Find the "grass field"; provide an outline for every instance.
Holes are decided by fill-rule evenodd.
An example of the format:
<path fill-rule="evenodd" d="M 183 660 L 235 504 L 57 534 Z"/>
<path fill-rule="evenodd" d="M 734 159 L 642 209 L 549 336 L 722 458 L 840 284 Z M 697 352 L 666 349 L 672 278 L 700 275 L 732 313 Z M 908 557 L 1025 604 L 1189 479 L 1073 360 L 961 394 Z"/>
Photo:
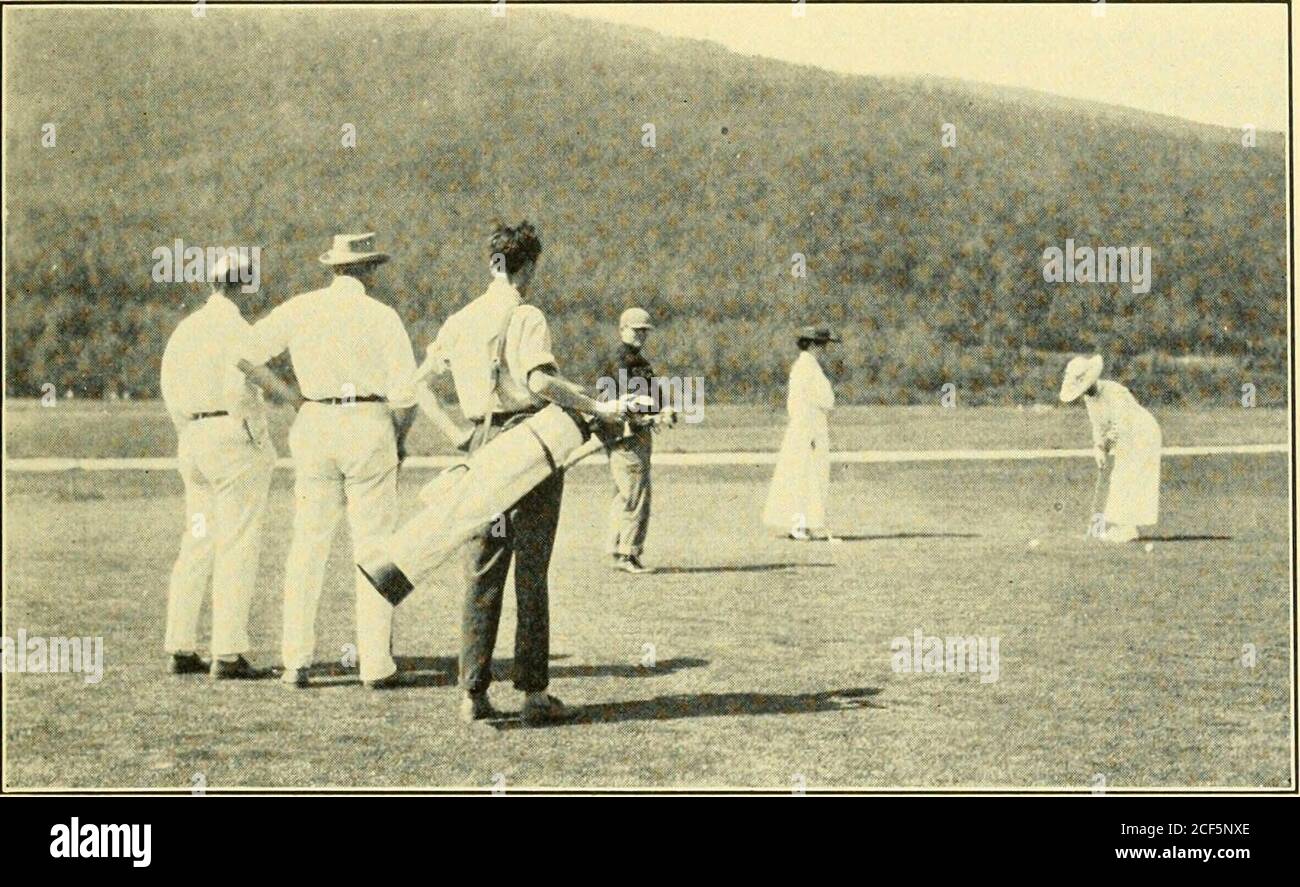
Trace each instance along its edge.
<path fill-rule="evenodd" d="M 243 786 L 772 787 L 1094 786 L 1188 786 L 1283 787 L 1291 785 L 1291 591 L 1287 456 L 1166 458 L 1162 520 L 1152 548 L 1104 546 L 1081 537 L 1092 484 L 1090 460 L 835 466 L 833 516 L 843 544 L 806 546 L 771 538 L 757 524 L 769 470 L 759 467 L 670 468 L 658 471 L 648 558 L 660 572 L 636 578 L 606 570 L 600 547 L 610 482 L 598 466 L 571 472 L 552 571 L 552 691 L 579 710 L 573 724 L 528 731 L 513 720 L 466 729 L 454 717 L 460 597 L 453 566 L 397 613 L 395 649 L 409 685 L 388 693 L 365 692 L 336 660 L 352 640 L 351 571 L 345 532 L 331 561 L 321 615 L 317 673 L 312 689 L 294 692 L 272 681 L 231 686 L 164 675 L 161 641 L 166 581 L 180 533 L 181 483 L 172 472 L 7 474 L 5 634 L 105 636 L 105 675 L 94 687 L 77 675 L 6 674 L 5 787 L 192 787 L 199 775 L 210 790 Z M 836 445 L 920 446 L 1085 446 L 1082 412 L 965 411 L 965 424 L 933 411 L 866 409 L 836 425 Z M 63 431 L 53 436 L 22 408 L 9 412 L 8 455 L 165 455 L 147 405 L 113 406 L 148 418 L 104 436 L 59 405 Z M 999 680 L 982 684 L 975 675 L 903 674 L 891 670 L 891 640 L 923 634 L 998 637 Z M 257 660 L 277 662 L 280 582 L 292 508 L 288 472 L 276 474 L 253 626 Z M 1162 415 L 1168 444 L 1284 441 L 1285 414 Z M 687 431 L 736 450 L 773 444 L 780 424 L 764 416 L 752 440 L 738 410 L 733 423 Z M 498 707 L 516 711 L 521 698 L 508 684 L 514 606 L 508 597 L 499 646 Z M 401 484 L 404 515 L 428 473 L 410 471 Z M 1047 436 L 1027 434 L 1017 419 L 1042 422 Z M 1247 643 L 1257 651 L 1254 668 L 1240 663 Z"/>
<path fill-rule="evenodd" d="M 836 450 L 886 449 L 1047 448 L 1083 448 L 1090 444 L 1083 407 L 986 407 L 947 409 L 937 406 L 844 406 L 835 410 L 831 443 Z M 159 402 L 61 401 L 47 408 L 32 400 L 6 400 L 6 457 L 122 458 L 175 456 L 176 435 Z M 681 425 L 656 439 L 656 449 L 665 452 L 777 450 L 786 420 L 783 408 L 704 404 L 702 423 Z M 1161 424 L 1166 446 L 1286 442 L 1288 433 L 1288 413 L 1273 409 L 1216 408 L 1195 410 L 1153 410 Z M 407 446 L 411 455 L 452 453 L 429 423 L 421 420 L 414 425 Z M 270 413 L 270 430 L 280 453 L 285 456 L 292 411 L 274 408 Z"/>

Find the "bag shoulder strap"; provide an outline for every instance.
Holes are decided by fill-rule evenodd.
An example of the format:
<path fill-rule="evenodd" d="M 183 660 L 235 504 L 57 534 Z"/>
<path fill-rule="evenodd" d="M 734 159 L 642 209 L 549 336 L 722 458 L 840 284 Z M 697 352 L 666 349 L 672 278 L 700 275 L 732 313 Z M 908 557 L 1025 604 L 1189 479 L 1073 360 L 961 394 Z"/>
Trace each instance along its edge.
<path fill-rule="evenodd" d="M 496 351 L 491 364 L 491 398 L 483 420 L 485 426 L 490 425 L 493 413 L 492 400 L 498 397 L 498 389 L 502 368 L 505 363 L 505 355 L 509 329 L 516 311 L 521 305 L 515 305 L 508 310 L 498 331 L 496 345 Z"/>

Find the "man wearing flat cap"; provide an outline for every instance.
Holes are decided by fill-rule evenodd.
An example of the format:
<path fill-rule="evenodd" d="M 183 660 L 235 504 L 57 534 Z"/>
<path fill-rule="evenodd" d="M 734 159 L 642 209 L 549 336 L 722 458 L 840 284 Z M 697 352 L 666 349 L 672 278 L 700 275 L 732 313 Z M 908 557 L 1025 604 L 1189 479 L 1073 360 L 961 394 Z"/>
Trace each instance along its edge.
<path fill-rule="evenodd" d="M 640 562 L 648 530 L 651 505 L 651 460 L 653 436 L 651 425 L 627 423 L 624 435 L 608 445 L 608 457 L 615 488 L 609 515 L 609 528 L 606 547 L 614 568 L 632 574 L 652 572 Z M 657 405 L 656 381 L 652 367 L 642 352 L 652 326 L 649 313 L 640 307 L 631 307 L 622 313 L 619 323 L 620 342 L 611 360 L 605 367 L 604 377 L 611 379 L 619 393 L 648 396 Z"/>
<path fill-rule="evenodd" d="M 788 422 L 763 515 L 764 524 L 783 531 L 795 541 L 835 541 L 827 526 L 827 508 L 830 474 L 828 418 L 835 402 L 832 387 L 822 368 L 827 344 L 841 341 L 826 325 L 812 325 L 799 329 L 795 337 L 800 353 L 791 368 L 787 400 Z"/>
<path fill-rule="evenodd" d="M 316 645 L 315 622 L 330 548 L 338 521 L 346 509 L 356 561 L 363 560 L 376 541 L 387 538 L 397 527 L 397 470 L 416 402 L 412 381 L 416 365 L 409 337 L 397 311 L 368 295 L 388 254 L 376 250 L 374 233 L 335 236 L 332 248 L 319 258 L 334 274 L 330 286 L 291 298 L 254 326 L 251 344 L 239 366 L 269 392 L 299 409 L 289 439 L 296 472 L 294 530 L 285 570 L 282 654 L 285 684 L 306 687 Z M 354 571 L 357 641 L 360 676 L 364 685 L 376 690 L 397 685 L 396 665 L 391 653 L 393 606 L 376 592 L 359 572 Z M 301 393 L 284 384 L 264 364 L 288 350 Z"/>
<path fill-rule="evenodd" d="M 161 393 L 178 435 L 178 467 L 185 486 L 186 521 L 179 554 L 170 578 L 165 649 L 170 654 L 169 671 L 174 674 L 198 673 L 210 668 L 197 653 L 197 639 L 203 599 L 212 588 L 211 676 L 215 680 L 259 678 L 269 673 L 253 667 L 244 656 L 250 648 L 247 626 L 259 558 L 260 528 L 276 457 L 267 429 L 259 391 L 234 367 L 234 359 L 251 330 L 238 305 L 244 281 L 252 279 L 247 258 L 233 250 L 220 259 L 210 273 L 212 291 L 206 303 L 181 322 L 168 341 L 161 365 Z"/>

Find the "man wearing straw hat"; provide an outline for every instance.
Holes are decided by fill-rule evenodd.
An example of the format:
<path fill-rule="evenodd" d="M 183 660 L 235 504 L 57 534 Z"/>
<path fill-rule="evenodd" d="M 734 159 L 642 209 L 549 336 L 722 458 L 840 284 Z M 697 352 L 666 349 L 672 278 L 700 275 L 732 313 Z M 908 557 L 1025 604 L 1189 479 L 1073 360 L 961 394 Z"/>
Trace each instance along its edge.
<path fill-rule="evenodd" d="M 161 394 L 178 433 L 178 467 L 185 485 L 186 522 L 181 549 L 170 578 L 165 644 L 171 674 L 199 673 L 210 668 L 197 654 L 197 639 L 202 603 L 210 585 L 212 598 L 211 677 L 215 680 L 263 678 L 270 672 L 253 667 L 245 657 L 250 647 L 247 625 L 259 558 L 260 528 L 276 456 L 268 434 L 259 391 L 248 384 L 231 363 L 250 330 L 235 301 L 252 272 L 246 257 L 233 251 L 220 258 L 210 274 L 212 291 L 205 305 L 183 319 L 167 343 L 161 366 Z"/>
<path fill-rule="evenodd" d="M 239 365 L 253 381 L 299 408 L 289 438 L 296 473 L 294 530 L 285 570 L 283 632 L 284 683 L 306 687 L 315 649 L 315 624 L 327 559 L 337 523 L 346 508 L 356 559 L 365 558 L 368 547 L 395 531 L 397 515 L 397 470 L 416 401 L 412 384 L 415 365 L 410 339 L 397 312 L 370 296 L 379 268 L 390 256 L 375 249 L 374 233 L 335 236 L 331 250 L 319 258 L 335 274 L 330 286 L 289 299 L 253 327 L 251 343 Z M 362 684 L 378 690 L 397 685 L 396 666 L 390 651 L 393 608 L 358 574 L 355 578 L 357 645 Z M 293 392 L 264 364 L 287 349 L 302 393 Z"/>

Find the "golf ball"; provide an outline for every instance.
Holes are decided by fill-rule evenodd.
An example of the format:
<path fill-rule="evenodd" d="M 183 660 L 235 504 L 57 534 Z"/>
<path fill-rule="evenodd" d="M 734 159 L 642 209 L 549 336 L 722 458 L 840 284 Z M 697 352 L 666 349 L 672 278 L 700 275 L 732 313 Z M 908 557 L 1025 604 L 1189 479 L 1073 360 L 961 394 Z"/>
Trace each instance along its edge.
<path fill-rule="evenodd" d="M 1146 552 L 1149 553 L 1153 552 L 1154 548 L 1154 543 L 1147 542 L 1144 547 Z"/>
<path fill-rule="evenodd" d="M 1029 541 L 1029 547 L 1032 548 L 1038 547 L 1040 543 L 1039 539 L 1034 538 Z"/>

